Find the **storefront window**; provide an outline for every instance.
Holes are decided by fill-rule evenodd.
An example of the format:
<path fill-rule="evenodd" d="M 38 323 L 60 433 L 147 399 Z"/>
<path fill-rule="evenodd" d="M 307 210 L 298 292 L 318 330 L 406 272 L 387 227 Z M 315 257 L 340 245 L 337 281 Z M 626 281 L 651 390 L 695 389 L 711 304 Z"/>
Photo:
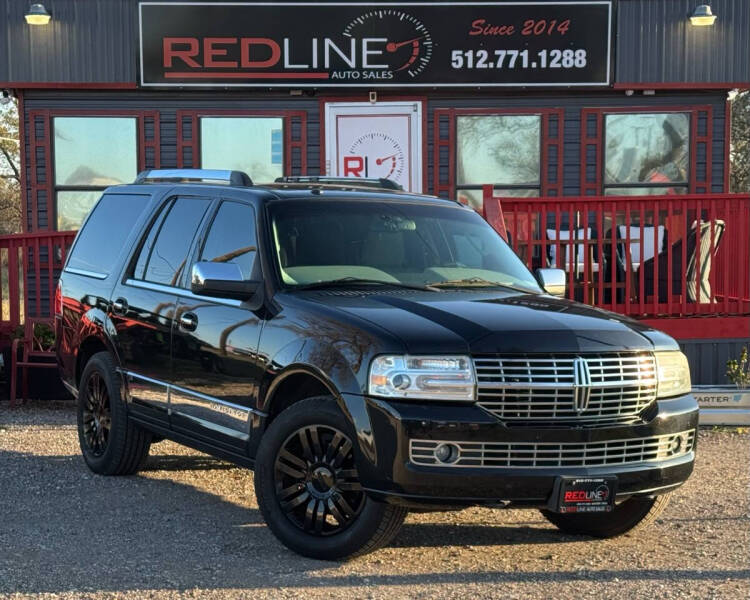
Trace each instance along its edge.
<path fill-rule="evenodd" d="M 201 132 L 201 164 L 203 168 L 237 170 L 246 172 L 254 182 L 267 183 L 283 175 L 283 119 L 274 117 L 203 117 L 200 124 Z"/>
<path fill-rule="evenodd" d="M 457 116 L 457 198 L 479 210 L 482 206 L 482 185 L 493 184 L 497 195 L 528 197 L 540 195 L 541 152 L 541 115 L 482 115 L 482 116 Z"/>
<path fill-rule="evenodd" d="M 128 117 L 55 117 L 53 121 L 56 209 L 58 230 L 78 229 L 91 208 L 104 189 L 110 185 L 133 182 L 137 174 L 137 150 L 136 119 Z"/>
<path fill-rule="evenodd" d="M 606 114 L 605 129 L 605 158 L 604 191 L 606 195 L 654 195 L 687 193 L 689 174 L 689 138 L 690 122 L 689 115 L 682 113 L 634 113 L 630 114 Z"/>

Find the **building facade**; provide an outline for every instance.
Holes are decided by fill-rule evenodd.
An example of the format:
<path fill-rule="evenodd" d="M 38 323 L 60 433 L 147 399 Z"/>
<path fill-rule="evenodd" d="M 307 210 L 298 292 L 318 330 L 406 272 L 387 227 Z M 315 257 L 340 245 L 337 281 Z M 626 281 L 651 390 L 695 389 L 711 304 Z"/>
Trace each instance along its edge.
<path fill-rule="evenodd" d="M 46 25 L 30 25 L 24 20 L 30 6 L 16 0 L 0 0 L 7 51 L 0 59 L 0 87 L 19 97 L 22 115 L 25 228 L 28 232 L 76 229 L 104 187 L 133 180 L 141 169 L 180 167 L 229 168 L 246 171 L 257 183 L 288 175 L 388 176 L 410 190 L 457 198 L 482 211 L 484 185 L 491 184 L 496 194 L 509 197 L 662 196 L 727 193 L 729 178 L 729 90 L 750 87 L 750 6 L 748 0 L 712 0 L 710 10 L 717 17 L 711 26 L 693 25 L 699 0 L 587 0 L 564 2 L 340 2 L 220 3 L 46 0 L 43 5 L 52 18 Z M 681 336 L 687 352 L 700 359 L 696 377 L 708 384 L 722 380 L 724 363 L 750 336 L 750 319 L 722 320 L 721 335 Z"/>

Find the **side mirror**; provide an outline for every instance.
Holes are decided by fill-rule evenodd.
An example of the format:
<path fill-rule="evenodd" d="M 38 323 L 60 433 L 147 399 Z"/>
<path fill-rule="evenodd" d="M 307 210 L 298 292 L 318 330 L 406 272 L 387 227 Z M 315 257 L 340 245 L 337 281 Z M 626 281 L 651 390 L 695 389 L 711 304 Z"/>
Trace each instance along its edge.
<path fill-rule="evenodd" d="M 191 275 L 191 291 L 198 295 L 244 300 L 250 299 L 256 292 L 260 286 L 260 282 L 244 280 L 239 266 L 234 263 L 211 262 L 205 261 L 193 264 Z"/>
<path fill-rule="evenodd" d="M 538 281 L 546 292 L 551 295 L 564 298 L 566 290 L 566 275 L 565 271 L 561 269 L 543 268 L 536 269 L 536 272 Z"/>

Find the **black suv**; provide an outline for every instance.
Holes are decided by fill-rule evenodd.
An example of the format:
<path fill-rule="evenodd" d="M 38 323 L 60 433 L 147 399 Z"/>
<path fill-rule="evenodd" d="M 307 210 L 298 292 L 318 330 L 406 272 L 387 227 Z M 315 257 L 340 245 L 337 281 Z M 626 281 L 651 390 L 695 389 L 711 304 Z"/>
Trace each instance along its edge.
<path fill-rule="evenodd" d="M 165 437 L 254 470 L 258 504 L 271 530 L 290 548 L 309 557 L 336 559 L 369 552 L 393 539 L 409 510 L 445 510 L 480 504 L 501 507 L 538 507 L 546 518 L 566 532 L 606 537 L 622 534 L 660 514 L 671 491 L 686 481 L 693 469 L 698 415 L 686 360 L 673 339 L 633 320 L 563 299 L 565 278 L 561 271 L 540 270 L 535 278 L 494 230 L 477 213 L 453 201 L 404 193 L 377 182 L 287 180 L 256 187 L 241 172 L 180 171 L 144 172 L 135 183 L 106 189 L 79 232 L 62 274 L 55 299 L 58 362 L 64 382 L 78 398 L 78 431 L 84 460 L 96 474 L 135 474 L 154 442 Z"/>

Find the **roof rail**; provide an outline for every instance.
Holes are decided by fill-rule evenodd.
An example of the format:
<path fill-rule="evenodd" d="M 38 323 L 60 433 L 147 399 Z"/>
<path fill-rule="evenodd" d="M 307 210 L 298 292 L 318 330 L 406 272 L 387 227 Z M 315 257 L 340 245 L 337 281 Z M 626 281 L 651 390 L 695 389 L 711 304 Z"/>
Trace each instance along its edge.
<path fill-rule="evenodd" d="M 190 182 L 205 182 L 220 183 L 228 185 L 245 187 L 254 185 L 248 175 L 242 171 L 222 170 L 200 169 L 153 169 L 140 172 L 133 183 L 137 184 L 165 182 L 175 183 Z"/>
<path fill-rule="evenodd" d="M 368 187 L 392 190 L 403 191 L 403 186 L 392 180 L 385 178 L 334 177 L 329 176 L 287 176 L 277 178 L 274 182 L 279 183 L 301 184 L 342 185 L 356 187 Z"/>

